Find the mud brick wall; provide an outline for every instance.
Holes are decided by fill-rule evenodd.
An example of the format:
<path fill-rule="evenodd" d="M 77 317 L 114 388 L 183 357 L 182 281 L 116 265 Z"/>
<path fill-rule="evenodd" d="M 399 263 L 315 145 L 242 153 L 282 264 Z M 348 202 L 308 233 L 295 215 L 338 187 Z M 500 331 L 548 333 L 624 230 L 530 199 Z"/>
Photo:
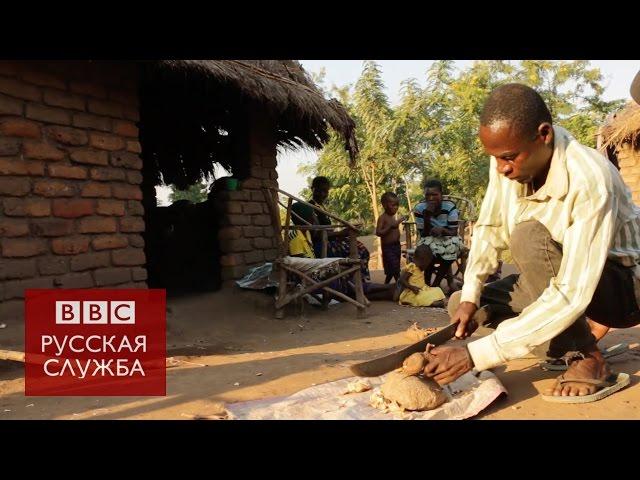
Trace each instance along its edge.
<path fill-rule="evenodd" d="M 22 316 L 24 289 L 37 288 L 146 287 L 144 243 L 141 234 L 144 230 L 141 184 L 141 160 L 139 156 L 137 82 L 134 70 L 121 70 L 112 65 L 91 65 L 86 62 L 71 63 L 41 62 L 0 62 L 0 319 Z"/>
<path fill-rule="evenodd" d="M 233 286 L 233 280 L 243 277 L 250 268 L 275 259 L 278 253 L 274 230 L 262 187 L 278 188 L 276 165 L 276 144 L 271 135 L 270 118 L 259 112 L 252 112 L 249 124 L 248 140 L 249 172 L 247 178 L 240 181 L 237 191 L 220 192 L 217 199 L 218 208 L 222 213 L 222 222 L 218 235 L 222 255 L 220 261 L 222 278 L 225 286 Z"/>
<path fill-rule="evenodd" d="M 617 151 L 618 158 L 621 174 L 625 182 L 631 190 L 634 203 L 640 206 L 640 150 L 634 150 L 629 143 L 625 143 L 622 148 Z"/>

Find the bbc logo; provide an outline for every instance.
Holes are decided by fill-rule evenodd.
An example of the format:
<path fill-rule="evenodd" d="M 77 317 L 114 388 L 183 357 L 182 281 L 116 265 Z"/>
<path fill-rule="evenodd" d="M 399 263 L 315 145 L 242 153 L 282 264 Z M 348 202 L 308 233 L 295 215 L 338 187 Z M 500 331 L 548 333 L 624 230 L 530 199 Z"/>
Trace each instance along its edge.
<path fill-rule="evenodd" d="M 55 323 L 62 325 L 76 325 L 80 324 L 97 325 L 105 324 L 122 325 L 126 325 L 135 324 L 135 301 L 56 301 Z"/>

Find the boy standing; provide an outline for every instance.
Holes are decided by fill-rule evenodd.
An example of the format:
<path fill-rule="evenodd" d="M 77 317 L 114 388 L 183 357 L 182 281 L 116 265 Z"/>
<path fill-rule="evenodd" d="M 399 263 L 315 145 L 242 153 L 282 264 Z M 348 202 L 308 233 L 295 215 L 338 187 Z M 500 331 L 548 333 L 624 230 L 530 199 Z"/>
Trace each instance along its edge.
<path fill-rule="evenodd" d="M 392 192 L 387 192 L 382 195 L 381 200 L 384 209 L 384 213 L 377 219 L 376 235 L 381 238 L 382 257 L 385 276 L 385 284 L 388 284 L 393 277 L 397 281 L 400 275 L 400 263 L 401 255 L 400 236 L 399 225 L 407 218 L 403 217 L 397 219 L 395 218 L 399 205 L 399 200 L 397 195 Z"/>

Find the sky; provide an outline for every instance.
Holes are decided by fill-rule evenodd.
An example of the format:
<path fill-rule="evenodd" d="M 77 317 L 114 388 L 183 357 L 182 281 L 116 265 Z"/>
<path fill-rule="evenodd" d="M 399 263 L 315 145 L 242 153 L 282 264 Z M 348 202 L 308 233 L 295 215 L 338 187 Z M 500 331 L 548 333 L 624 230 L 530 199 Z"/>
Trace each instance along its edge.
<path fill-rule="evenodd" d="M 630 99 L 629 88 L 635 75 L 640 69 L 640 60 L 590 60 L 591 65 L 600 68 L 604 78 L 603 85 L 605 89 L 603 96 L 604 100 L 625 99 Z M 434 60 L 376 60 L 380 67 L 387 94 L 392 105 L 397 104 L 399 97 L 401 82 L 409 78 L 416 78 L 422 86 L 427 72 Z M 279 152 L 278 157 L 278 180 L 280 188 L 297 196 L 306 185 L 306 178 L 297 172 L 301 164 L 315 161 L 317 154 L 311 150 L 301 149 L 294 151 Z M 355 83 L 361 72 L 363 60 L 299 60 L 307 72 L 319 72 L 323 67 L 325 71 L 325 84 L 328 88 L 333 85 L 342 86 Z M 168 193 L 166 188 L 159 188 L 158 198 L 162 205 L 167 204 Z M 455 62 L 455 68 L 462 69 L 470 67 L 474 60 L 460 60 Z"/>

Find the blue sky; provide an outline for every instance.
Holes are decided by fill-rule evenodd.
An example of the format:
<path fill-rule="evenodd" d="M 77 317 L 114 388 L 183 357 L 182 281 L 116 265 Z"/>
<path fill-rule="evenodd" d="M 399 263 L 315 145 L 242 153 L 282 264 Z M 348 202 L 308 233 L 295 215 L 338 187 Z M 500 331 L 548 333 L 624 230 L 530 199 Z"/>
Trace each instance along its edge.
<path fill-rule="evenodd" d="M 629 88 L 634 77 L 640 68 L 640 60 L 591 60 L 591 65 L 600 69 L 604 77 L 605 92 L 603 96 L 605 100 L 622 99 L 630 99 Z M 387 94 L 392 104 L 396 103 L 399 97 L 400 84 L 405 79 L 415 77 L 422 85 L 427 71 L 433 60 L 377 60 L 382 72 L 383 79 L 387 89 Z M 325 68 L 325 83 L 329 87 L 333 84 L 340 86 L 350 83 L 355 83 L 361 72 L 363 60 L 301 60 L 303 67 L 310 72 L 319 72 L 321 68 Z M 298 166 L 303 162 L 314 161 L 317 157 L 313 151 L 303 150 L 292 152 L 281 153 L 278 157 L 278 171 L 280 188 L 296 195 L 307 185 L 305 177 L 297 173 Z M 474 61 L 471 60 L 456 61 L 456 67 L 460 69 L 470 66 Z"/>

